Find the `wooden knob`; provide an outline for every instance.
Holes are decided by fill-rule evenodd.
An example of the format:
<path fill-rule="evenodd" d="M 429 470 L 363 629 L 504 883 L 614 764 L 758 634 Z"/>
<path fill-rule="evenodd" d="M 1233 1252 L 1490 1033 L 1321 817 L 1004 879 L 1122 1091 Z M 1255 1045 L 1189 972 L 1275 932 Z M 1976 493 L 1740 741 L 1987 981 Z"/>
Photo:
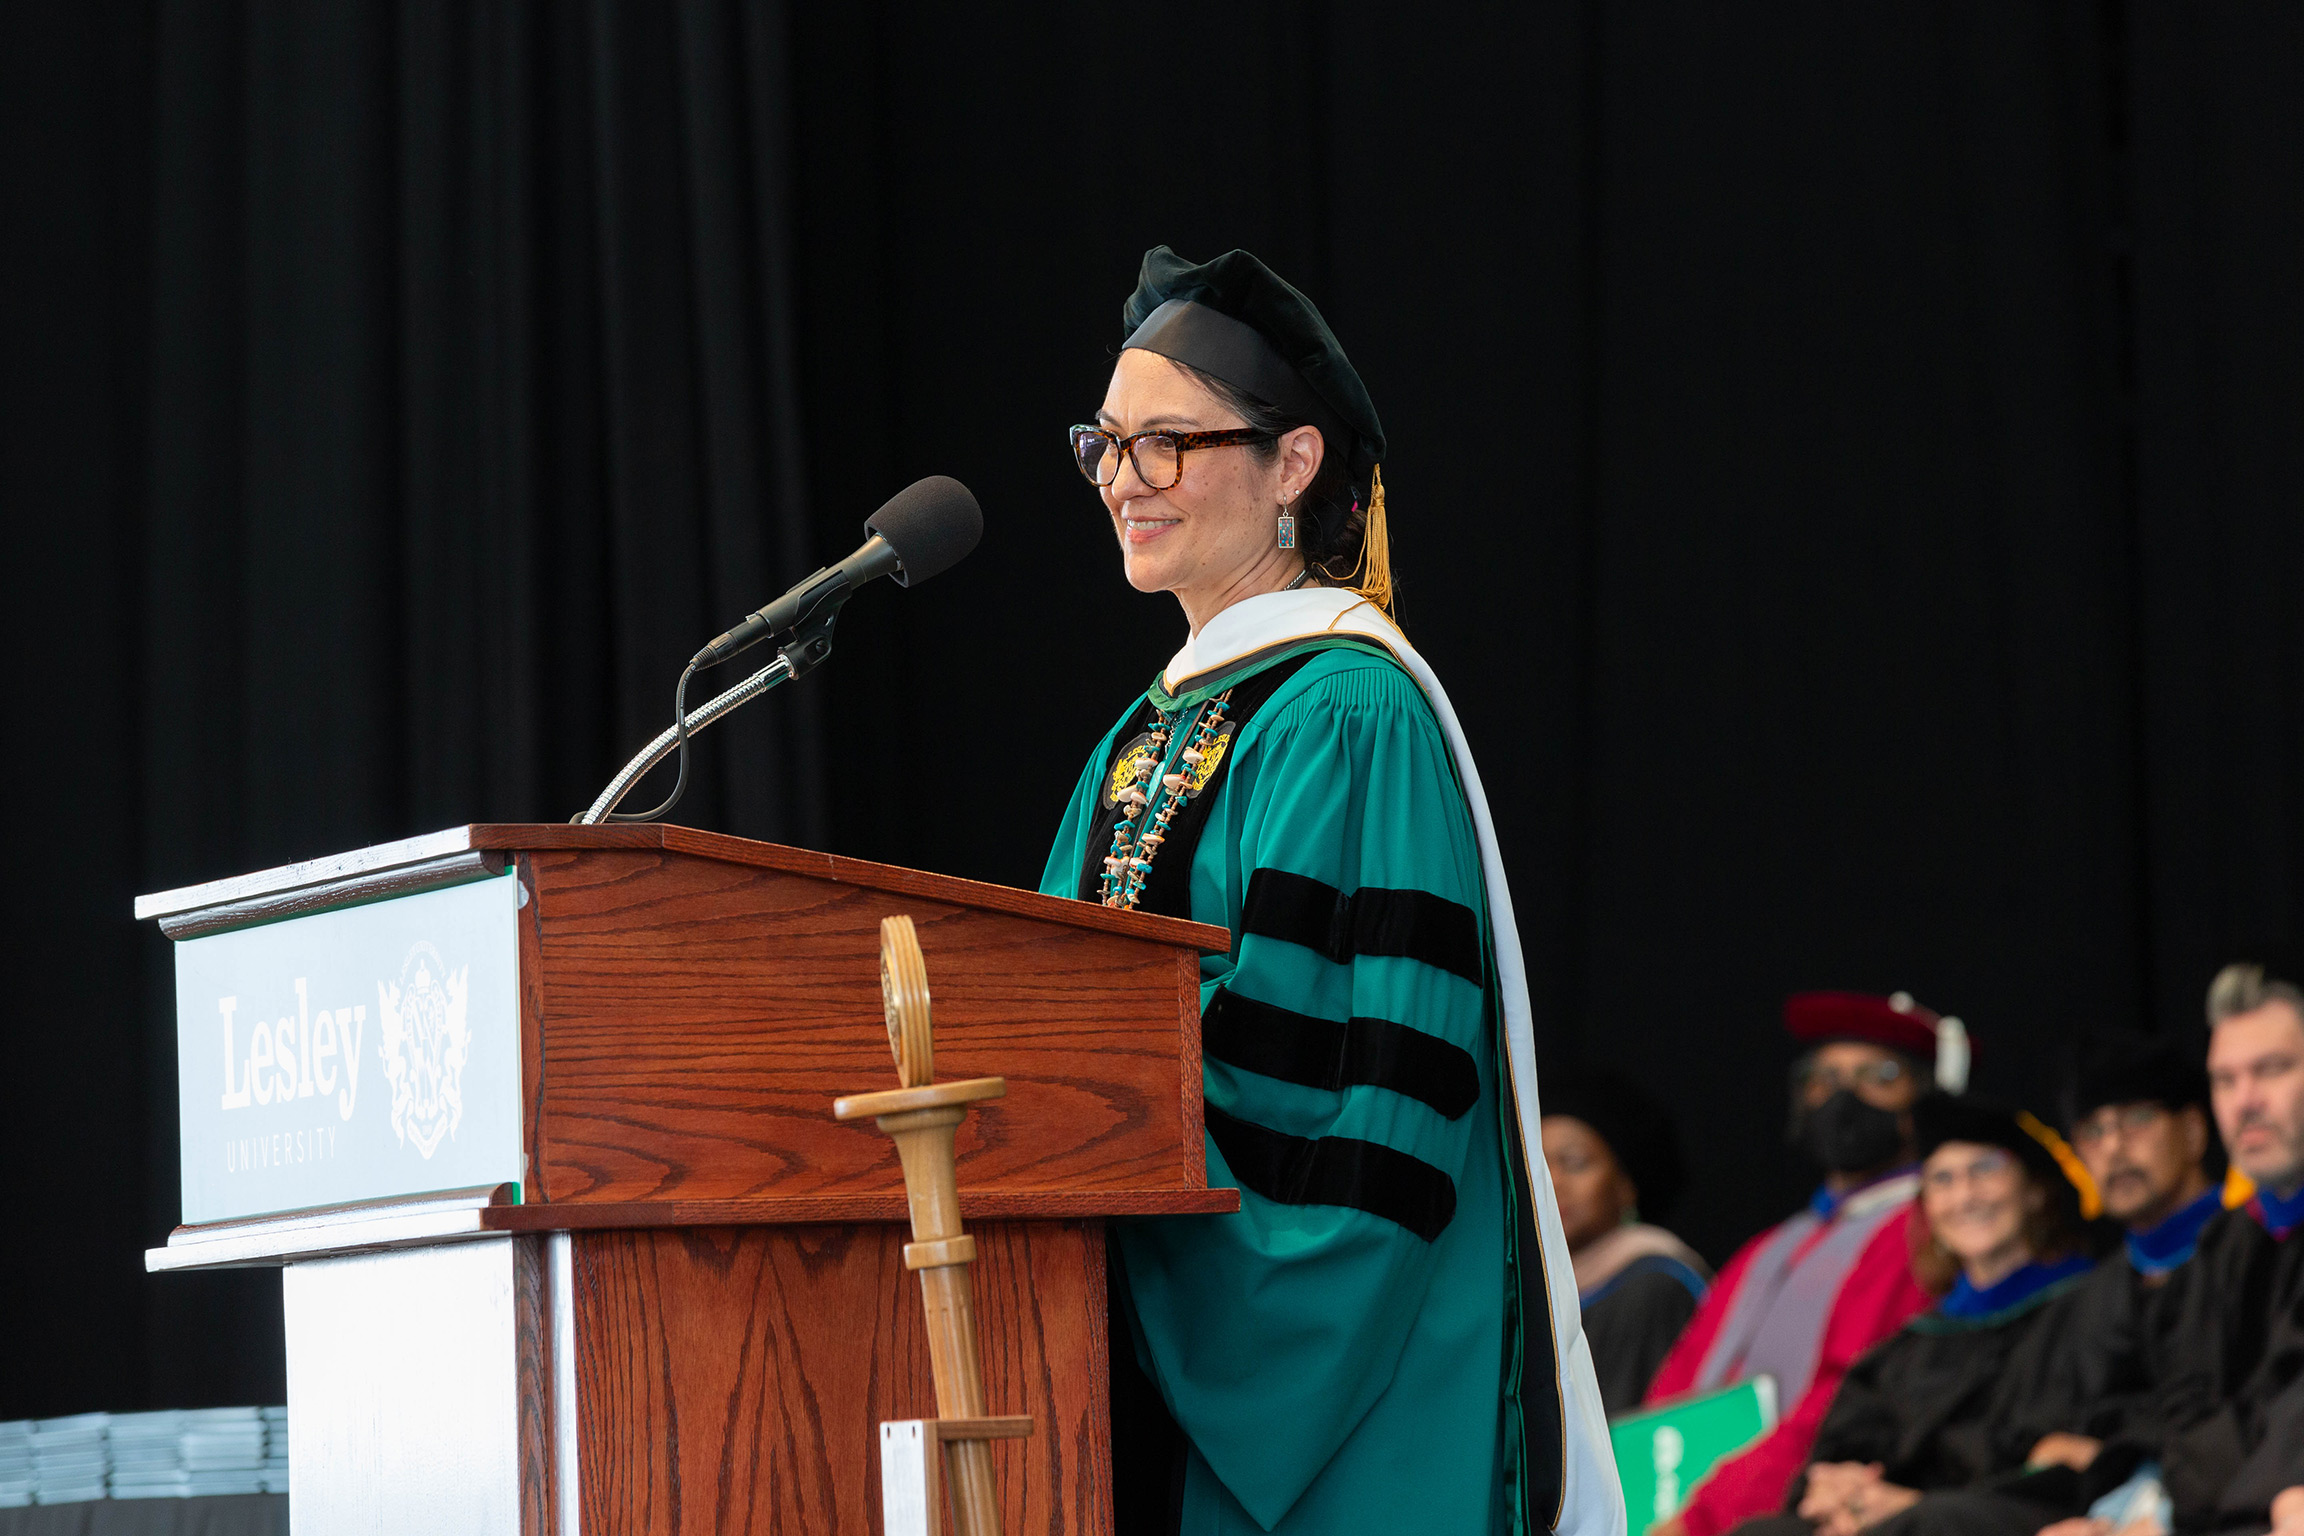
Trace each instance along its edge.
<path fill-rule="evenodd" d="M 933 1079 L 933 1047 L 931 1007 L 924 957 L 911 917 L 900 914 L 881 920 L 881 979 L 886 1023 L 901 1085 L 908 1088 L 928 1085 Z"/>

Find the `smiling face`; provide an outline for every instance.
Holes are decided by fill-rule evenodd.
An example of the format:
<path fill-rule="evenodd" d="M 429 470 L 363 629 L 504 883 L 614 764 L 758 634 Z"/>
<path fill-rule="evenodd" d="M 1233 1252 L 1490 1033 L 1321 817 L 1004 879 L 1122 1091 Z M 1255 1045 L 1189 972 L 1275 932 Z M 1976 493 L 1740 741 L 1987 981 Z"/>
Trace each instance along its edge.
<path fill-rule="evenodd" d="M 2214 1110 L 2220 1132 L 2234 1164 L 2255 1183 L 2288 1197 L 2304 1184 L 2304 1020 L 2287 1000 L 2275 997 L 2253 1010 L 2223 1018 L 2212 1031 L 2208 1061 Z"/>
<path fill-rule="evenodd" d="M 2026 1233 L 2027 1219 L 2043 1207 L 2047 1195 L 2031 1181 L 2015 1155 L 2000 1147 L 1955 1141 L 1946 1143 L 1928 1156 L 1922 1174 L 1924 1210 L 1935 1239 L 1955 1257 L 1974 1284 L 1982 1288 L 2007 1275 L 2033 1257 Z"/>
<path fill-rule="evenodd" d="M 1194 449 L 1183 453 L 1177 483 L 1159 491 L 1147 486 L 1124 455 L 1112 484 L 1099 489 L 1122 551 L 1126 578 L 1138 591 L 1172 591 L 1183 606 L 1195 634 L 1215 614 L 1246 597 L 1283 589 L 1303 572 L 1302 554 L 1277 547 L 1276 519 L 1283 502 L 1293 502 L 1313 480 L 1323 451 L 1318 429 L 1302 426 L 1281 436 L 1268 459 L 1253 444 Z M 1121 352 L 1096 424 L 1122 438 L 1147 430 L 1216 431 L 1247 425 L 1235 411 L 1166 357 L 1137 348 Z"/>

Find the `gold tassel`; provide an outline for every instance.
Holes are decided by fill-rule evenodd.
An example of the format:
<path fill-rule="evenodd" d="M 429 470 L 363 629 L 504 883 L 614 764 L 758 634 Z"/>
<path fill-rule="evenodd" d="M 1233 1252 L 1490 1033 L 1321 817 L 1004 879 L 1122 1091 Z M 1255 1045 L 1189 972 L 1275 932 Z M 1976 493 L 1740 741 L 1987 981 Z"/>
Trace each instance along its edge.
<path fill-rule="evenodd" d="M 1389 547 L 1384 490 L 1379 467 L 1372 470 L 1370 500 L 1364 527 L 1363 548 L 1359 561 L 1343 583 L 1390 616 L 1394 605 L 1394 584 Z"/>
<path fill-rule="evenodd" d="M 2237 1209 L 2247 1204 L 2256 1192 L 2256 1185 L 2236 1166 L 2229 1166 L 2222 1190 L 2222 1202 L 2226 1209 Z"/>
<path fill-rule="evenodd" d="M 2083 1220 L 2094 1220 L 2101 1214 L 2102 1204 L 2100 1192 L 2086 1166 L 2066 1142 L 2051 1128 L 2026 1111 L 2018 1110 L 2014 1117 L 2020 1128 L 2049 1153 L 2076 1191 Z"/>

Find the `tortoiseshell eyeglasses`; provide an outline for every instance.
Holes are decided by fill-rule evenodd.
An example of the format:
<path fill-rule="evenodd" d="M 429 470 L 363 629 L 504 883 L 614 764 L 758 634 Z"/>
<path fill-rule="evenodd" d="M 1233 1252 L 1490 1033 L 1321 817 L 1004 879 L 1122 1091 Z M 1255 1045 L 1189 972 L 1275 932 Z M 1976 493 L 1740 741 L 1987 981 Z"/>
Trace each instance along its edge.
<path fill-rule="evenodd" d="M 1102 488 L 1115 482 L 1122 453 L 1127 454 L 1144 486 L 1155 491 L 1173 487 L 1180 477 L 1182 453 L 1191 450 L 1271 440 L 1272 434 L 1249 428 L 1186 432 L 1159 430 L 1142 432 L 1123 438 L 1095 426 L 1077 425 L 1070 429 L 1070 439 L 1078 468 L 1091 483 Z"/>

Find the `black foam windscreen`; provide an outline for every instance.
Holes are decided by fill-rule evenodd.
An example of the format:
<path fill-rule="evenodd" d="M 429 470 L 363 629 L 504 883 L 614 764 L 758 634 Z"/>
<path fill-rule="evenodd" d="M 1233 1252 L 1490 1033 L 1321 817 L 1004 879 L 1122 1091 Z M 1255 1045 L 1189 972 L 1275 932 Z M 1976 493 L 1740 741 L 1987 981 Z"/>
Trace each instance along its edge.
<path fill-rule="evenodd" d="M 974 549 L 982 536 L 983 518 L 976 497 L 955 478 L 935 474 L 917 481 L 890 499 L 866 521 L 865 529 L 882 537 L 896 552 L 903 566 L 893 575 L 899 584 L 907 586 L 944 572 Z"/>

